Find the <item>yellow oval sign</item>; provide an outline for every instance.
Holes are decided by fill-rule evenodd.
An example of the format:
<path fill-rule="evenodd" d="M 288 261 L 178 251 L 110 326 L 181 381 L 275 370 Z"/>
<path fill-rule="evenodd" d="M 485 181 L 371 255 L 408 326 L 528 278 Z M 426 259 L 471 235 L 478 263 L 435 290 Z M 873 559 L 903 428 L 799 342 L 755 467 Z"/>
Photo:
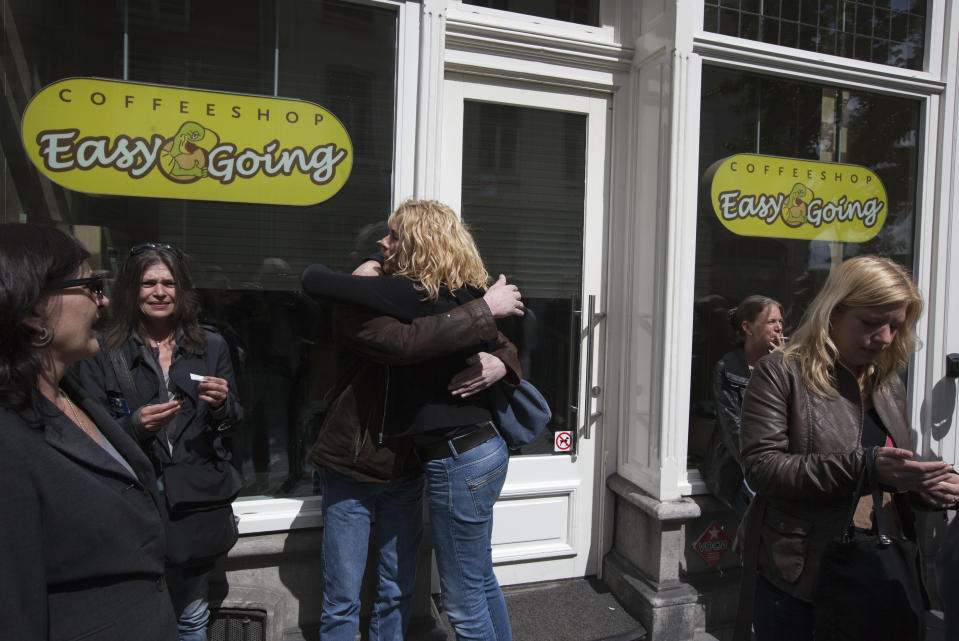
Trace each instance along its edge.
<path fill-rule="evenodd" d="M 312 205 L 331 198 L 345 184 L 353 165 L 353 150 L 347 130 L 332 113 L 313 103 L 297 100 L 199 90 L 93 78 L 70 78 L 48 85 L 33 97 L 24 114 L 21 127 L 23 143 L 30 158 L 47 177 L 70 190 L 99 194 L 295 205 Z"/>
<path fill-rule="evenodd" d="M 707 170 L 704 180 L 709 181 L 713 209 L 722 224 L 733 233 L 748 236 L 851 242 L 865 242 L 876 235 L 885 222 L 888 206 L 885 188 L 877 175 L 865 167 L 847 164 L 810 161 L 750 154 L 739 154 L 718 161 Z"/>

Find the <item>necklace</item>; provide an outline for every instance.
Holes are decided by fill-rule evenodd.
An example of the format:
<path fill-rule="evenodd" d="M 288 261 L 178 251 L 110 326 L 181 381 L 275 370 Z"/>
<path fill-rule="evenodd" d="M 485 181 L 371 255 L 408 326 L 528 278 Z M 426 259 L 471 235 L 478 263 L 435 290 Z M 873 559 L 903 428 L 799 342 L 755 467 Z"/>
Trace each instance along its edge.
<path fill-rule="evenodd" d="M 153 339 L 154 344 L 156 349 L 159 349 L 161 343 L 165 343 L 173 339 L 174 333 L 170 332 L 167 336 L 160 340 Z"/>
<path fill-rule="evenodd" d="M 68 396 L 61 390 L 59 390 L 60 396 L 65 400 L 71 411 L 78 427 L 99 445 L 102 445 L 98 434 L 93 430 L 89 428 L 81 418 L 79 413 L 76 407 Z"/>

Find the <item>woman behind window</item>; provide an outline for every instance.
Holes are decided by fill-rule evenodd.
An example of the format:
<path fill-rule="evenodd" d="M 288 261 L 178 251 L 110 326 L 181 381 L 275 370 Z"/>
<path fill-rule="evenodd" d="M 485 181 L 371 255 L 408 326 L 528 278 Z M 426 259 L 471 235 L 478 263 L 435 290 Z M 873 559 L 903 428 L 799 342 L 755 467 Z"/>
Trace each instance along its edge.
<path fill-rule="evenodd" d="M 222 336 L 199 325 L 199 301 L 180 251 L 172 246 L 149 243 L 133 247 L 113 286 L 114 303 L 108 320 L 103 351 L 80 365 L 79 373 L 87 389 L 111 409 L 118 420 L 139 442 L 153 463 L 170 512 L 167 528 L 169 541 L 167 575 L 182 641 L 205 641 L 208 618 L 208 575 L 217 557 L 226 553 L 238 538 L 230 503 L 243 484 L 229 461 L 229 455 L 222 442 L 222 431 L 243 420 L 228 349 Z"/>
<path fill-rule="evenodd" d="M 29 224 L 0 224 L 0 402 L 0 601 L 5 609 L 0 625 L 4 638 L 30 640 L 86 639 L 92 641 L 170 641 L 176 634 L 173 613 L 163 579 L 165 542 L 162 511 L 151 464 L 132 440 L 99 404 L 64 376 L 71 364 L 97 353 L 98 343 L 92 327 L 108 304 L 101 277 L 92 276 L 87 253 L 74 238 L 54 228 Z"/>
<path fill-rule="evenodd" d="M 745 557 L 757 556 L 759 577 L 752 620 L 757 641 L 813 639 L 813 600 L 826 543 L 842 534 L 864 461 L 864 450 L 874 448 L 876 477 L 883 488 L 892 492 L 914 492 L 920 500 L 935 506 L 953 505 L 959 497 L 953 485 L 939 484 L 950 478 L 950 466 L 944 462 L 912 461 L 912 435 L 906 415 L 906 393 L 900 376 L 915 345 L 914 328 L 922 309 L 922 299 L 905 270 L 889 259 L 863 255 L 838 265 L 811 304 L 788 346 L 758 360 L 745 395 L 742 412 L 741 447 L 747 482 L 757 494 L 744 519 Z M 886 520 L 902 524 L 902 534 L 915 538 L 908 504 L 898 495 L 886 507 L 900 517 Z M 872 527 L 871 496 L 865 496 L 860 503 L 855 525 L 868 528 Z M 850 607 L 856 606 L 856 595 L 849 595 Z"/>
<path fill-rule="evenodd" d="M 783 310 L 780 303 L 766 296 L 754 295 L 746 298 L 730 312 L 730 323 L 737 336 L 737 347 L 723 356 L 714 367 L 712 383 L 713 398 L 716 415 L 716 423 L 708 445 L 702 468 L 704 479 L 711 493 L 741 516 L 750 502 L 753 493 L 744 481 L 740 451 L 740 415 L 743 396 L 754 366 L 759 359 L 783 343 Z"/>

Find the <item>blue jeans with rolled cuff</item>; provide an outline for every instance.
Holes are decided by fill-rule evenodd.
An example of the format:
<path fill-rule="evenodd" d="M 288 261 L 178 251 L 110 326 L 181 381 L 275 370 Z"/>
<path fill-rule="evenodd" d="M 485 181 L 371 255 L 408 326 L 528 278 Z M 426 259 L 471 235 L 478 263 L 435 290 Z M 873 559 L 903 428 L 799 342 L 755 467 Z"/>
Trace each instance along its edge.
<path fill-rule="evenodd" d="M 166 575 L 168 588 L 177 621 L 179 641 L 207 641 L 207 626 L 209 621 L 208 580 L 212 566 L 190 567 L 168 565 Z"/>
<path fill-rule="evenodd" d="M 494 573 L 491 552 L 491 541 L 493 508 L 505 481 L 509 455 L 505 442 L 499 435 L 462 453 L 457 453 L 454 444 L 449 457 L 423 462 L 427 480 L 427 501 L 440 580 L 443 608 L 451 623 L 458 641 L 511 641 L 511 631 L 504 598 Z"/>
<path fill-rule="evenodd" d="M 422 534 L 423 476 L 406 477 L 388 482 L 365 482 L 357 481 L 327 468 L 321 468 L 324 530 L 322 548 L 323 599 L 319 634 L 324 641 L 353 641 L 359 628 L 360 594 L 372 530 L 374 553 L 376 557 L 376 589 L 369 629 L 369 641 L 403 641 L 409 623 L 419 546 Z"/>

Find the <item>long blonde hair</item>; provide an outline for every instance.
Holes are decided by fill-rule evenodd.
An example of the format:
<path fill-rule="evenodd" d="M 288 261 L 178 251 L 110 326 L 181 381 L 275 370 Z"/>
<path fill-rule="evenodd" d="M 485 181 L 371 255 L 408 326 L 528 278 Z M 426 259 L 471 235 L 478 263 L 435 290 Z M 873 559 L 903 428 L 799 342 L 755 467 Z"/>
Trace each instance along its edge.
<path fill-rule="evenodd" d="M 395 227 L 399 233 L 399 243 L 396 255 L 396 266 L 392 273 L 404 276 L 417 283 L 417 287 L 426 291 L 429 299 L 437 300 L 441 286 L 454 291 L 468 284 L 483 290 L 487 288 L 489 277 L 472 236 L 450 207 L 437 201 L 407 199 L 389 216 L 388 223 L 391 229 Z"/>
<path fill-rule="evenodd" d="M 865 367 L 859 377 L 860 389 L 867 393 L 878 371 L 879 377 L 874 384 L 879 387 L 904 369 L 910 356 L 919 347 L 914 329 L 923 308 L 921 295 L 905 269 L 890 259 L 876 256 L 858 256 L 843 262 L 829 276 L 822 289 L 805 312 L 801 326 L 794 333 L 788 345 L 783 349 L 784 361 L 798 358 L 806 385 L 814 392 L 827 397 L 838 397 L 834 373 L 840 353 L 830 337 L 831 322 L 835 315 L 851 308 L 863 308 L 906 303 L 906 320 L 898 329 L 891 344 L 881 352 L 876 361 Z"/>

